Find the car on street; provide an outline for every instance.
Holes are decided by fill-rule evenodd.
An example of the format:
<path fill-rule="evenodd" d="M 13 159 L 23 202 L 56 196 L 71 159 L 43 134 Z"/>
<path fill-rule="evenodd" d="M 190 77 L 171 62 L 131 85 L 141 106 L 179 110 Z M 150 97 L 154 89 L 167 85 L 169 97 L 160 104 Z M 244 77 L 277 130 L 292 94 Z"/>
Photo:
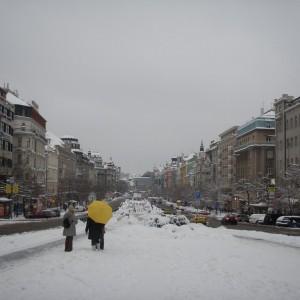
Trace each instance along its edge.
<path fill-rule="evenodd" d="M 206 225 L 207 223 L 207 219 L 206 215 L 199 214 L 195 215 L 195 216 L 191 218 L 191 222 L 194 223 L 200 223 Z"/>
<path fill-rule="evenodd" d="M 210 215 L 211 213 L 209 211 L 203 210 L 197 210 L 198 213 L 204 215 Z"/>
<path fill-rule="evenodd" d="M 237 215 L 235 214 L 226 214 L 221 220 L 221 224 L 224 225 L 237 225 L 238 221 Z"/>
<path fill-rule="evenodd" d="M 60 217 L 61 215 L 60 209 L 49 209 L 49 211 L 51 211 L 53 217 Z"/>
<path fill-rule="evenodd" d="M 266 225 L 275 225 L 276 221 L 281 215 L 282 214 L 267 213 L 264 218 L 263 224 Z"/>
<path fill-rule="evenodd" d="M 249 223 L 254 224 L 262 224 L 264 223 L 264 219 L 266 215 L 267 214 L 254 214 L 250 215 L 249 219 Z"/>
<path fill-rule="evenodd" d="M 166 208 L 162 211 L 164 211 L 164 214 L 173 214 L 173 210 L 170 208 Z"/>
<path fill-rule="evenodd" d="M 245 222 L 249 223 L 249 215 L 247 214 L 239 214 L 237 215 L 238 221 L 239 222 Z"/>
<path fill-rule="evenodd" d="M 82 212 L 86 211 L 86 208 L 83 206 L 78 206 L 76 207 L 75 208 L 75 212 Z"/>
<path fill-rule="evenodd" d="M 289 227 L 296 228 L 300 228 L 300 216 L 281 216 L 276 220 L 276 224 L 274 225 L 278 226 Z"/>
<path fill-rule="evenodd" d="M 26 218 L 32 219 L 41 218 L 52 218 L 53 216 L 52 212 L 49 210 L 45 210 L 37 212 L 32 212 L 28 214 L 27 214 Z"/>

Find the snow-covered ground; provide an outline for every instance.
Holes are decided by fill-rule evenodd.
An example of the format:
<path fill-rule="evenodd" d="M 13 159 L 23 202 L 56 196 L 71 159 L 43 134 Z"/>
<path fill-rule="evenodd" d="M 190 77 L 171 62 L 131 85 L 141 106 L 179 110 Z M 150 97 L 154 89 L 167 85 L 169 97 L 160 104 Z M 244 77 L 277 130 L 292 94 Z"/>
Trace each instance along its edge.
<path fill-rule="evenodd" d="M 84 231 L 85 225 L 81 220 L 77 226 L 77 236 L 74 240 L 74 250 L 69 253 L 64 252 L 64 240 L 61 227 L 47 230 L 0 237 L 1 291 L 1 299 L 29 300 L 34 299 L 103 299 L 107 300 L 130 299 L 146 300 L 151 299 L 231 299 L 298 299 L 300 294 L 300 237 L 293 237 L 250 231 L 229 230 L 223 227 L 215 229 L 206 227 L 201 224 L 190 224 L 179 226 L 167 223 L 165 217 L 159 217 L 160 210 L 145 201 L 126 201 L 106 226 L 105 249 L 103 253 L 93 252 Z M 160 228 L 149 226 L 151 219 L 159 218 L 165 225 Z M 31 247 L 30 251 L 23 251 Z"/>

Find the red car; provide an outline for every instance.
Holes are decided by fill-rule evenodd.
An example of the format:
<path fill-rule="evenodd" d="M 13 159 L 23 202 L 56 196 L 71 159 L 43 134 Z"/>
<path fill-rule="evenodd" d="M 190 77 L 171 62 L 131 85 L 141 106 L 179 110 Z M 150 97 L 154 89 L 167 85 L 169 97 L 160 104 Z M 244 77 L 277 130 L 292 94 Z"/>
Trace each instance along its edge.
<path fill-rule="evenodd" d="M 228 214 L 224 216 L 221 220 L 221 224 L 226 225 L 230 224 L 233 225 L 237 225 L 238 221 L 238 219 L 236 215 L 232 214 Z"/>
<path fill-rule="evenodd" d="M 35 212 L 30 213 L 25 217 L 28 218 L 32 219 L 39 218 L 50 218 L 54 215 L 50 212 L 52 211 L 43 210 L 45 211 Z"/>

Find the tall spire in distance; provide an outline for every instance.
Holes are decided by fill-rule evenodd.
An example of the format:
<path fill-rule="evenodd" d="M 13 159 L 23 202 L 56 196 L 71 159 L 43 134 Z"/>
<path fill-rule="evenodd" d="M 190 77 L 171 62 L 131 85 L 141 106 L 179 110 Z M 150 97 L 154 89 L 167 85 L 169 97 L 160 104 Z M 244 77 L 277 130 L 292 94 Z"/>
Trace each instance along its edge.
<path fill-rule="evenodd" d="M 202 142 L 201 140 L 200 152 L 204 152 L 203 140 Z"/>

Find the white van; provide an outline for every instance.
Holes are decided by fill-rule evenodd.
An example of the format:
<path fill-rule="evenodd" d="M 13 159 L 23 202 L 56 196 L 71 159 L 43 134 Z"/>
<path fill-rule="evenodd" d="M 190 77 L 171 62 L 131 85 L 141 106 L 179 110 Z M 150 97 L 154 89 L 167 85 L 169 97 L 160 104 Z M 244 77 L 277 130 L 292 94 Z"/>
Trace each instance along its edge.
<path fill-rule="evenodd" d="M 300 216 L 282 216 L 278 218 L 277 218 L 276 222 L 276 226 L 282 226 L 287 227 L 300 228 Z"/>
<path fill-rule="evenodd" d="M 249 223 L 256 224 L 262 224 L 264 223 L 264 219 L 266 215 L 267 214 L 254 214 L 250 215 L 249 219 Z"/>

